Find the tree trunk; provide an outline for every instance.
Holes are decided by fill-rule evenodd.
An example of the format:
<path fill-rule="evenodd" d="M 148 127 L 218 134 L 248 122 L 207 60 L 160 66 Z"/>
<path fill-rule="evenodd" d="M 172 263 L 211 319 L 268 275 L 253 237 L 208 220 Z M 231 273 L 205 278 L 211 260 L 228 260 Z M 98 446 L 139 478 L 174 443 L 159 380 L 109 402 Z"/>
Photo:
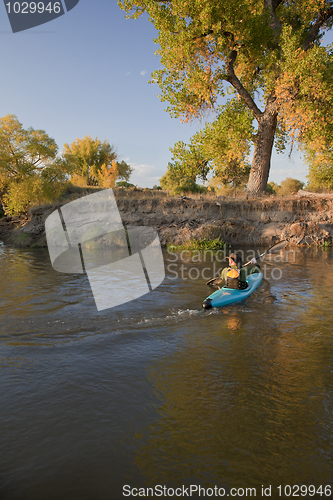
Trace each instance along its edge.
<path fill-rule="evenodd" d="M 266 109 L 258 121 L 258 131 L 256 137 L 254 154 L 247 186 L 247 192 L 251 195 L 258 195 L 265 192 L 267 184 L 270 168 L 271 157 L 277 122 L 277 113 L 274 101 L 272 101 L 267 103 Z"/>

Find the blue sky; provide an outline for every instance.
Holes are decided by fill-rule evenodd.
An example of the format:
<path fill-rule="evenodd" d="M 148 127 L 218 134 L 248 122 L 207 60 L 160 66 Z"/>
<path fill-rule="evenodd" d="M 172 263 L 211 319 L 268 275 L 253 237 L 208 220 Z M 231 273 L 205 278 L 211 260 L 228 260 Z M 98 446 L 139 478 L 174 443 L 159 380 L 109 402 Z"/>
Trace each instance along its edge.
<path fill-rule="evenodd" d="M 43 129 L 55 139 L 61 151 L 64 144 L 87 135 L 108 141 L 116 146 L 119 156 L 135 168 L 131 181 L 139 186 L 152 187 L 165 172 L 171 157 L 170 149 L 178 139 L 186 142 L 204 123 L 183 124 L 164 111 L 168 103 L 161 103 L 158 97 L 159 87 L 148 83 L 151 72 L 160 67 L 159 59 L 153 54 L 157 47 L 152 41 L 158 34 L 145 15 L 137 20 L 127 20 L 115 0 L 81 0 L 77 6 L 61 17 L 41 26 L 18 33 L 12 34 L 4 3 L 0 4 L 1 75 L 0 86 L 2 98 L 0 115 L 15 114 L 24 127 Z M 286 155 L 273 155 L 270 180 L 279 182 L 289 176 L 305 181 L 306 170 L 296 151 L 291 162 Z"/>

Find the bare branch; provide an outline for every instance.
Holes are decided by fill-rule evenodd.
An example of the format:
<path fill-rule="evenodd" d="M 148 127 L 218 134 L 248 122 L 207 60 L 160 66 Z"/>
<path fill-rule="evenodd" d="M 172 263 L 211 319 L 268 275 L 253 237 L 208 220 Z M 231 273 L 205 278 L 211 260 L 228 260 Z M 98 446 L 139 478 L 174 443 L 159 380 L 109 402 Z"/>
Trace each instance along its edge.
<path fill-rule="evenodd" d="M 263 114 L 261 110 L 258 108 L 253 99 L 246 89 L 245 89 L 240 81 L 237 77 L 234 71 L 234 67 L 233 66 L 237 56 L 237 51 L 233 50 L 230 55 L 229 59 L 226 64 L 227 77 L 226 79 L 237 91 L 240 96 L 244 101 L 247 105 L 249 109 L 253 112 L 257 120 L 259 121 Z"/>
<path fill-rule="evenodd" d="M 326 11 L 321 13 L 317 20 L 312 27 L 307 38 L 303 44 L 302 45 L 302 49 L 305 51 L 309 49 L 316 38 L 318 34 L 320 29 L 329 19 L 329 18 L 333 16 L 333 6 Z"/>

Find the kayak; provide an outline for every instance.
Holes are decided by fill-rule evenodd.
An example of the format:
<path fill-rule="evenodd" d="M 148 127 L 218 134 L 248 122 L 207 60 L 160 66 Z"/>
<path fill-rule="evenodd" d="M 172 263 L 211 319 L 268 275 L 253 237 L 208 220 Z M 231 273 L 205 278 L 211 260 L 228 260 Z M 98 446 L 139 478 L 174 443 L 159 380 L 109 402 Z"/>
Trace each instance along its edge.
<path fill-rule="evenodd" d="M 246 280 L 248 284 L 247 288 L 242 290 L 232 289 L 228 288 L 225 286 L 219 290 L 215 291 L 208 297 L 204 300 L 203 305 L 203 309 L 209 309 L 215 307 L 220 307 L 243 300 L 249 296 L 260 284 L 263 277 L 263 273 L 259 272 L 251 275 L 248 275 Z"/>

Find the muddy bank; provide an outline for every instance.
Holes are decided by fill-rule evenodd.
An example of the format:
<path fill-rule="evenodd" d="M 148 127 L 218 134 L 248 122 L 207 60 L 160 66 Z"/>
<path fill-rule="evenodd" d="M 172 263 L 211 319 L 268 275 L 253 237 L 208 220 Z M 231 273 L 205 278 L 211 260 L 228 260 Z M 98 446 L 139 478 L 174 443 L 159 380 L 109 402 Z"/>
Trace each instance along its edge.
<path fill-rule="evenodd" d="M 333 235 L 333 197 L 329 195 L 311 196 L 292 196 L 288 198 L 228 199 L 209 197 L 171 197 L 158 193 L 153 195 L 142 192 L 128 192 L 118 190 L 115 194 L 124 225 L 151 226 L 158 231 L 162 245 L 173 244 L 177 245 L 186 243 L 191 240 L 214 239 L 218 237 L 225 242 L 232 245 L 270 245 L 281 239 L 286 239 L 293 245 L 318 245 L 331 244 Z M 58 205 L 30 208 L 29 218 L 0 218 L 0 240 L 7 244 L 24 247 L 46 247 L 46 241 L 44 220 Z"/>

